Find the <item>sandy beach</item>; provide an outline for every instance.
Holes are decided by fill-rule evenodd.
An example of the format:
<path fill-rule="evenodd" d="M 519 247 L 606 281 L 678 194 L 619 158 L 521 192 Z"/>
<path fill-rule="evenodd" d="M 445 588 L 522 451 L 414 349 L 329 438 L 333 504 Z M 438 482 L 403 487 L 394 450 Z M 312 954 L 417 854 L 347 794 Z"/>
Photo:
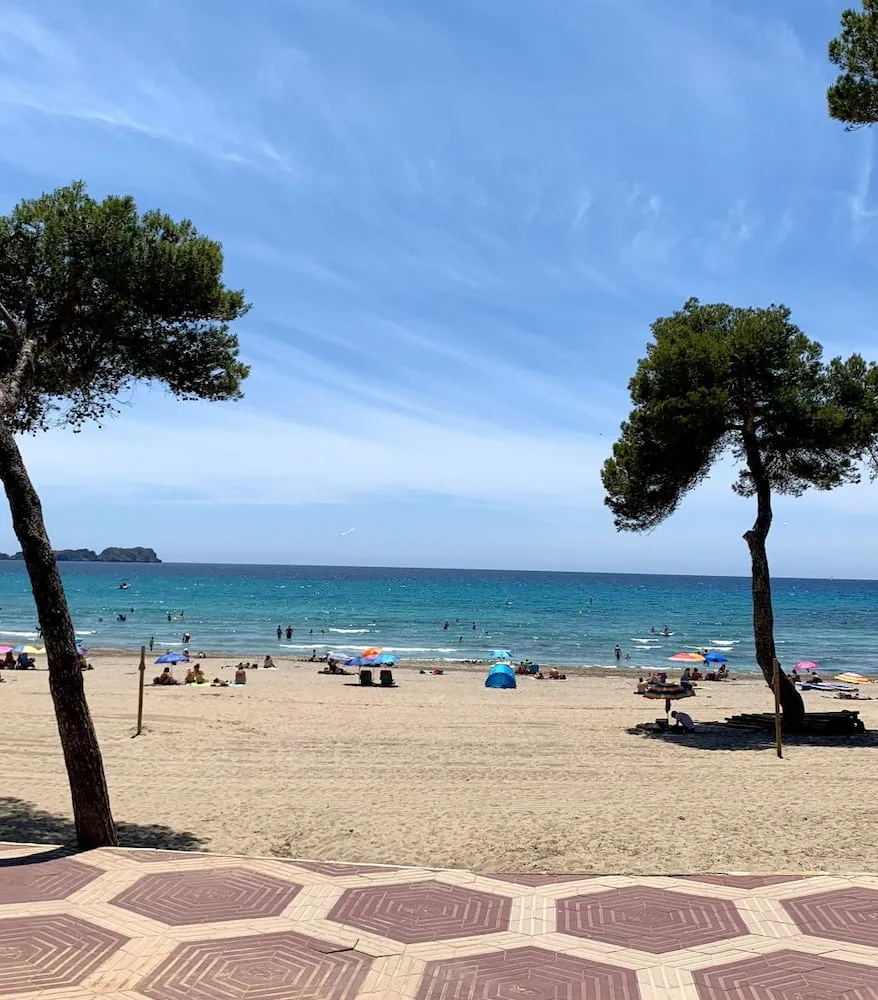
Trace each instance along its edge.
<path fill-rule="evenodd" d="M 136 654 L 92 656 L 96 669 L 86 675 L 88 695 L 102 744 L 115 814 L 125 842 L 245 854 L 467 868 L 483 871 L 670 873 L 684 871 L 854 871 L 873 868 L 878 819 L 873 745 L 790 745 L 782 762 L 763 741 L 720 734 L 662 741 L 631 734 L 628 728 L 661 715 L 662 705 L 635 697 L 628 673 L 575 675 L 563 683 L 522 679 L 516 691 L 485 690 L 482 671 L 453 667 L 442 677 L 422 676 L 415 667 L 394 670 L 400 686 L 394 690 L 359 689 L 350 678 L 317 675 L 315 664 L 277 660 L 279 670 L 251 672 L 246 688 L 146 688 L 143 736 L 133 739 L 137 697 Z M 4 673 L 0 696 L 6 722 L 0 735 L 4 777 L 0 809 L 0 839 L 56 841 L 69 833 L 69 799 L 45 671 Z M 733 712 L 770 710 L 770 692 L 759 679 L 751 678 L 703 686 L 685 708 L 699 721 L 722 720 Z M 847 705 L 808 691 L 809 710 L 833 711 Z M 878 727 L 878 700 L 857 706 L 869 730 Z M 216 659 L 208 661 L 207 675 L 231 676 Z M 161 668 L 148 664 L 147 681 Z"/>

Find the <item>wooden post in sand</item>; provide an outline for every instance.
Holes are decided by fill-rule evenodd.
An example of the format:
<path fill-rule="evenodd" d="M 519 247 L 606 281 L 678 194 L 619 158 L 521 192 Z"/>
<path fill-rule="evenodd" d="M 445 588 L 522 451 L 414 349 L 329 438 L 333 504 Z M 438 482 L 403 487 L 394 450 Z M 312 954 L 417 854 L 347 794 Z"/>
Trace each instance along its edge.
<path fill-rule="evenodd" d="M 144 692 L 144 683 L 146 666 L 145 661 L 145 646 L 141 646 L 141 651 L 139 669 L 139 683 L 138 700 L 137 727 L 136 736 L 141 735 L 142 731 L 143 704 Z"/>
<path fill-rule="evenodd" d="M 781 760 L 783 756 L 782 747 L 782 724 L 780 694 L 780 665 L 776 656 L 773 660 L 774 673 L 773 678 L 773 687 L 775 707 L 775 724 L 776 746 L 777 757 Z"/>

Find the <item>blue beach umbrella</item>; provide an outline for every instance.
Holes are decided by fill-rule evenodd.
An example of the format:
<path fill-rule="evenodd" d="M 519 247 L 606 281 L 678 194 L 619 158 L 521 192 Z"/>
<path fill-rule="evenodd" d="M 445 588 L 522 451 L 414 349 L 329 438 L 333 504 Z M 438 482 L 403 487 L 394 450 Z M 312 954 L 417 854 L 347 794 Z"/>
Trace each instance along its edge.
<path fill-rule="evenodd" d="M 396 658 L 389 654 L 381 654 L 374 657 L 366 657 L 360 656 L 352 657 L 344 661 L 344 666 L 356 666 L 391 665 L 396 662 Z"/>
<path fill-rule="evenodd" d="M 77 644 L 76 649 L 78 655 L 83 656 L 88 653 L 88 649 L 80 644 Z"/>
<path fill-rule="evenodd" d="M 499 660 L 510 659 L 511 655 L 510 651 L 503 649 L 496 649 L 491 651 L 490 658 L 494 660 Z"/>
<path fill-rule="evenodd" d="M 189 661 L 189 657 L 179 653 L 171 652 L 161 656 L 154 661 L 157 664 L 175 664 Z"/>
<path fill-rule="evenodd" d="M 706 662 L 723 664 L 728 662 L 727 658 L 720 653 L 716 652 L 708 652 L 704 657 Z"/>

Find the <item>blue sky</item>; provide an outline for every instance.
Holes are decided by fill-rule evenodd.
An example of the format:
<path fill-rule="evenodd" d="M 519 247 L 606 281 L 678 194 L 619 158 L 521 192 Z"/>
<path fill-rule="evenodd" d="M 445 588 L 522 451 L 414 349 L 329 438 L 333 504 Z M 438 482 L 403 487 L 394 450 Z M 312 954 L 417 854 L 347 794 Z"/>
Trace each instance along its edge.
<path fill-rule="evenodd" d="M 603 504 L 598 472 L 628 406 L 626 384 L 655 319 L 693 295 L 743 304 L 789 303 L 799 324 L 833 353 L 857 350 L 878 359 L 878 311 L 874 297 L 878 224 L 871 132 L 847 134 L 825 114 L 826 43 L 837 31 L 841 0 L 317 0 L 82 2 L 0 0 L 0 206 L 81 177 L 95 194 L 131 192 L 140 204 L 187 217 L 225 245 L 227 278 L 255 304 L 238 331 L 253 372 L 241 405 L 176 404 L 155 391 L 138 391 L 111 426 L 74 436 L 57 431 L 23 443 L 57 546 L 147 544 L 167 559 L 739 573 L 748 571 L 743 533 L 753 513 L 729 492 L 730 471 L 721 468 L 664 527 L 647 536 L 618 536 Z M 878 494 L 868 485 L 779 503 L 771 552 L 776 573 L 873 577 L 878 560 Z M 6 522 L 0 548 L 16 547 Z"/>

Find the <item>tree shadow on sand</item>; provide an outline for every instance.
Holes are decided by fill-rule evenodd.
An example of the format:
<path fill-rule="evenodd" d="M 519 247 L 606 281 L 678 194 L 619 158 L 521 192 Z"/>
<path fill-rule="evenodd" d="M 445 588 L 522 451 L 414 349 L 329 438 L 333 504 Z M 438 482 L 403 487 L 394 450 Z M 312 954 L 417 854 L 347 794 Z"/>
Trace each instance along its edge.
<path fill-rule="evenodd" d="M 746 729 L 727 725 L 723 723 L 699 723 L 694 732 L 688 733 L 671 729 L 664 731 L 634 727 L 627 730 L 629 734 L 683 748 L 711 751 L 763 751 L 776 749 L 774 729 Z M 783 747 L 810 746 L 843 749 L 878 747 L 878 731 L 869 731 L 850 735 L 830 734 L 805 734 L 783 733 Z"/>
<path fill-rule="evenodd" d="M 76 846 L 75 828 L 72 819 L 47 812 L 26 801 L 11 797 L 0 797 L 0 841 L 19 843 L 56 845 L 67 848 Z M 203 850 L 205 842 L 193 833 L 175 830 L 158 824 L 145 825 L 117 822 L 118 846 L 183 851 Z"/>

